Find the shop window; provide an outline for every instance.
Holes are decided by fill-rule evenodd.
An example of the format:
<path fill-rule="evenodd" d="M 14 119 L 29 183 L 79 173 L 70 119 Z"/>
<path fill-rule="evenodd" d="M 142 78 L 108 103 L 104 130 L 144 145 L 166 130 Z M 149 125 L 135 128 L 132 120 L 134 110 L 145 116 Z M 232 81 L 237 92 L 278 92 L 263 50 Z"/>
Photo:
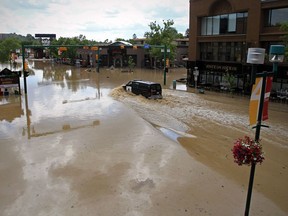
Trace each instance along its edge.
<path fill-rule="evenodd" d="M 235 61 L 237 62 L 241 62 L 242 60 L 242 44 L 240 43 L 236 43 L 235 50 Z"/>
<path fill-rule="evenodd" d="M 222 79 L 221 73 L 217 72 L 219 73 L 216 72 L 214 75 L 214 80 L 213 84 L 218 85 L 220 85 L 220 83 Z"/>
<path fill-rule="evenodd" d="M 213 45 L 213 56 L 212 60 L 217 60 L 218 59 L 219 47 L 217 42 L 212 43 Z"/>
<path fill-rule="evenodd" d="M 200 46 L 200 56 L 201 60 L 222 61 L 224 61 L 241 62 L 243 54 L 242 53 L 245 48 L 241 42 L 215 42 L 211 43 L 201 43 Z"/>
<path fill-rule="evenodd" d="M 218 60 L 223 61 L 227 60 L 225 59 L 226 53 L 226 43 L 221 43 L 220 41 L 219 46 L 219 59 Z"/>
<path fill-rule="evenodd" d="M 208 83 L 212 84 L 213 82 L 214 76 L 213 72 L 208 71 L 206 77 L 207 77 L 206 82 L 207 83 Z"/>
<path fill-rule="evenodd" d="M 200 73 L 199 78 L 201 79 L 199 81 L 202 83 L 206 83 L 206 74 L 204 73 Z"/>
<path fill-rule="evenodd" d="M 230 42 L 226 42 L 226 50 L 225 57 L 225 61 L 232 61 L 231 56 L 232 48 L 231 47 L 231 43 Z"/>

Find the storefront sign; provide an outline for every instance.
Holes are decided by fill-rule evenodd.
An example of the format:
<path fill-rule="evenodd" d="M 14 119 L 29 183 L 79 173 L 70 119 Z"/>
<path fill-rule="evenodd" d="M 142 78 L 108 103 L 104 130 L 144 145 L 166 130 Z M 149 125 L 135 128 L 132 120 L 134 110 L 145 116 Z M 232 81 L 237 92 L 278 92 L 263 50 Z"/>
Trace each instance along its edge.
<path fill-rule="evenodd" d="M 97 51 L 98 49 L 98 47 L 97 46 L 93 46 L 92 45 L 91 50 Z"/>
<path fill-rule="evenodd" d="M 19 81 L 19 72 L 13 72 L 10 70 L 6 68 L 0 72 L 0 88 L 17 87 L 18 87 Z"/>
<path fill-rule="evenodd" d="M 18 83 L 19 78 L 18 77 L 15 77 L 11 78 L 0 78 L 0 88 L 14 87 L 16 86 L 17 88 L 19 81 Z"/>
<path fill-rule="evenodd" d="M 207 64 L 206 63 L 205 68 L 206 70 L 217 71 L 226 71 L 224 72 L 228 71 L 226 72 L 232 71 L 230 72 L 234 71 L 232 72 L 236 71 L 235 72 L 237 71 L 237 67 L 235 66 L 223 65 Z"/>
<path fill-rule="evenodd" d="M 235 74 L 242 74 L 243 72 L 243 65 L 240 63 L 216 62 L 201 61 L 191 62 L 188 61 L 190 67 L 194 67 L 197 66 L 200 71 L 206 71 L 224 73 L 231 72 Z"/>

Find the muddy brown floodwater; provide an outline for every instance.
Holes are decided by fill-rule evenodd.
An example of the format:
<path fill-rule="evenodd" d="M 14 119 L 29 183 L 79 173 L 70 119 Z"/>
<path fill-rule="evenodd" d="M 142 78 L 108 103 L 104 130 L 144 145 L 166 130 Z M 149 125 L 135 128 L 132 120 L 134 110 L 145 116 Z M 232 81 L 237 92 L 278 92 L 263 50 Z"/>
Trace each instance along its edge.
<path fill-rule="evenodd" d="M 163 85 L 163 71 L 137 69 L 131 73 L 101 68 L 99 74 L 93 69 L 78 68 L 54 64 L 50 62 L 30 61 L 31 75 L 27 78 L 28 95 L 0 97 L 0 211 L 3 216 L 18 215 L 49 215 L 153 216 L 212 215 L 231 216 L 244 214 L 250 170 L 248 166 L 239 166 L 233 162 L 231 149 L 235 140 L 246 135 L 254 137 L 255 131 L 248 124 L 248 115 L 249 97 L 206 91 L 205 94 L 200 94 L 178 82 L 176 91 L 172 89 L 172 81 L 187 76 L 184 68 L 172 69 L 167 75 L 167 85 Z M 288 156 L 288 104 L 270 102 L 269 107 L 269 118 L 265 123 L 270 128 L 262 128 L 260 136 L 265 154 L 265 161 L 256 168 L 250 211 L 251 215 L 267 216 L 272 215 L 283 216 L 288 214 Z M 163 88 L 163 100 L 150 100 L 125 92 L 120 86 L 132 79 L 143 79 L 160 82 Z M 21 78 L 21 87 L 23 93 L 23 78 Z"/>

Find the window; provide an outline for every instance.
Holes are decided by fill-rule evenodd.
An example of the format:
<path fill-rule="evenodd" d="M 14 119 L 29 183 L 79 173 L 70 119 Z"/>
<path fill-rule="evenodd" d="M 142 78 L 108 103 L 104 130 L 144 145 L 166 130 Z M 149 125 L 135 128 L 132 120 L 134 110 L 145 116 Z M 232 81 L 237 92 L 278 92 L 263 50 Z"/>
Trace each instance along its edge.
<path fill-rule="evenodd" d="M 235 13 L 233 14 L 229 14 L 228 25 L 228 32 L 231 33 L 236 31 L 236 15 Z"/>
<path fill-rule="evenodd" d="M 213 30 L 212 34 L 215 35 L 219 35 L 220 31 L 220 16 L 214 16 L 213 19 Z"/>
<path fill-rule="evenodd" d="M 222 61 L 222 62 L 226 61 L 237 62 L 241 62 L 243 61 L 243 57 L 247 54 L 245 52 L 245 48 L 242 43 L 243 42 L 210 42 L 206 43 L 201 43 L 200 46 L 200 57 L 202 60 L 211 61 Z"/>
<path fill-rule="evenodd" d="M 226 53 L 226 43 L 224 42 L 222 43 L 221 41 L 219 44 L 219 47 L 218 60 L 223 61 L 227 60 L 225 59 Z"/>
<path fill-rule="evenodd" d="M 221 15 L 220 18 L 220 34 L 226 34 L 228 29 L 228 15 Z"/>
<path fill-rule="evenodd" d="M 213 54 L 212 61 L 214 59 L 218 59 L 218 52 L 219 54 L 218 49 L 219 51 L 218 47 L 218 43 L 217 42 L 213 42 L 212 44 L 213 48 Z"/>
<path fill-rule="evenodd" d="M 234 34 L 245 34 L 246 32 L 247 22 L 247 18 L 248 12 L 243 12 L 245 13 L 236 13 L 219 15 L 215 16 L 203 17 L 201 19 L 201 35 L 213 35 Z"/>
<path fill-rule="evenodd" d="M 207 35 L 207 17 L 204 17 L 200 20 L 202 21 L 201 24 L 201 35 Z"/>
<path fill-rule="evenodd" d="M 212 32 L 213 22 L 213 17 L 208 17 L 207 20 L 207 35 L 212 35 L 212 34 L 213 30 Z"/>
<path fill-rule="evenodd" d="M 278 9 L 271 9 L 264 12 L 265 20 L 265 26 L 278 26 L 282 24 L 280 23 L 287 22 L 288 22 L 288 8 L 280 8 Z"/>
<path fill-rule="evenodd" d="M 242 34 L 246 33 L 247 21 L 247 13 L 237 13 L 236 16 L 236 34 Z"/>

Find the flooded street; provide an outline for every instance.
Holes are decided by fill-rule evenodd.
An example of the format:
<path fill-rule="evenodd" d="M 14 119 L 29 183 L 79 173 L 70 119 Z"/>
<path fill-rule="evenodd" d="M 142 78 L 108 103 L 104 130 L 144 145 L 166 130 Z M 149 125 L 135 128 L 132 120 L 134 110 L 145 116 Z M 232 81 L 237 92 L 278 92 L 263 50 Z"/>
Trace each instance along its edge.
<path fill-rule="evenodd" d="M 167 85 L 163 86 L 163 72 L 159 70 L 137 70 L 130 72 L 100 68 L 100 74 L 91 69 L 52 64 L 51 62 L 31 61 L 32 73 L 27 79 L 28 95 L 0 97 L 0 211 L 2 216 L 27 215 L 52 215 L 143 216 L 218 215 L 225 216 L 244 215 L 250 168 L 234 164 L 231 149 L 235 140 L 246 135 L 254 137 L 255 130 L 248 126 L 249 97 L 206 91 L 205 94 L 200 94 L 178 82 L 176 91 L 172 89 L 173 80 L 186 77 L 186 68 L 172 69 L 167 75 Z M 272 215 L 283 216 L 288 214 L 288 142 L 288 104 L 269 103 L 269 119 L 265 124 L 271 128 L 262 128 L 260 137 L 265 154 L 265 161 L 256 168 L 250 211 L 252 215 Z M 132 79 L 139 79 L 155 81 L 161 83 L 163 90 L 163 100 L 150 100 L 125 92 L 121 85 Z M 23 79 L 21 76 L 21 89 L 24 94 Z"/>

